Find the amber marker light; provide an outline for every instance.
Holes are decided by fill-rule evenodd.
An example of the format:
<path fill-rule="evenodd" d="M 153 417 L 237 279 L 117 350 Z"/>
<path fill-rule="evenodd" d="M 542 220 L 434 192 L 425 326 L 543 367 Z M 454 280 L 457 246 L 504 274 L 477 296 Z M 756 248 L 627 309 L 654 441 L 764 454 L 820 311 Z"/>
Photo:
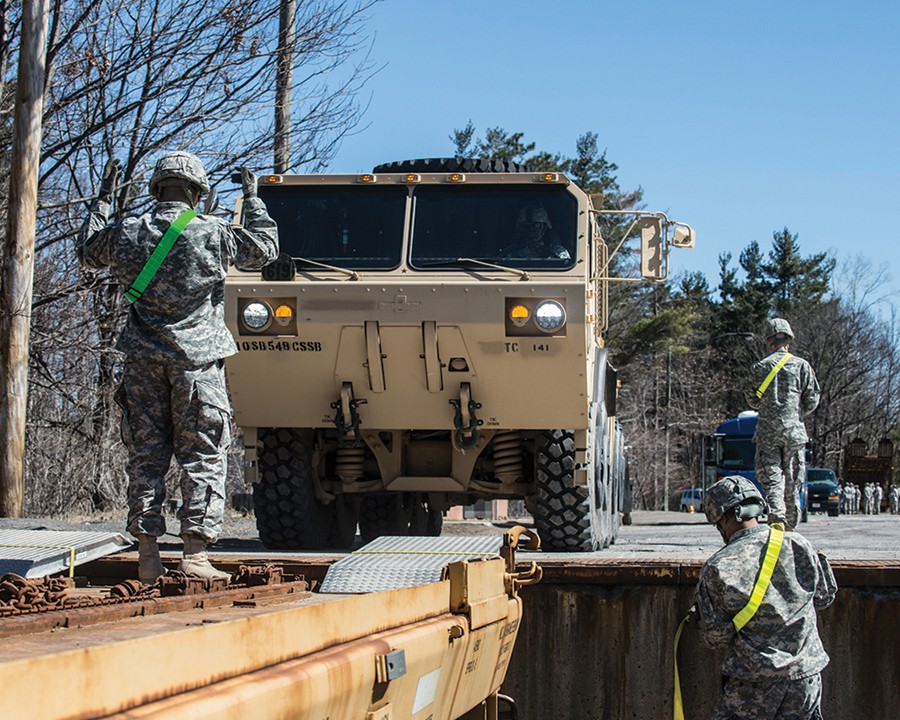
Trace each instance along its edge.
<path fill-rule="evenodd" d="M 263 177 L 266 184 L 279 184 L 283 182 L 282 176 L 278 175 L 271 175 Z"/>
<path fill-rule="evenodd" d="M 544 173 L 541 177 L 542 182 L 556 182 L 560 179 L 557 173 Z"/>
<path fill-rule="evenodd" d="M 403 182 L 408 183 L 416 183 L 420 182 L 421 178 L 418 174 L 411 173 L 407 174 L 403 177 Z"/>
<path fill-rule="evenodd" d="M 449 182 L 454 183 L 458 183 L 465 182 L 465 175 L 460 173 L 453 173 L 448 176 Z"/>
<path fill-rule="evenodd" d="M 293 316 L 293 311 L 291 307 L 285 304 L 281 304 L 276 308 L 275 313 L 275 318 L 281 318 L 288 319 Z"/>
<path fill-rule="evenodd" d="M 527 323 L 530 317 L 530 313 L 527 307 L 521 304 L 517 304 L 510 309 L 510 321 L 517 327 L 524 327 Z"/>
<path fill-rule="evenodd" d="M 364 174 L 357 177 L 358 182 L 368 184 L 375 183 L 377 179 L 375 175 L 369 174 Z"/>

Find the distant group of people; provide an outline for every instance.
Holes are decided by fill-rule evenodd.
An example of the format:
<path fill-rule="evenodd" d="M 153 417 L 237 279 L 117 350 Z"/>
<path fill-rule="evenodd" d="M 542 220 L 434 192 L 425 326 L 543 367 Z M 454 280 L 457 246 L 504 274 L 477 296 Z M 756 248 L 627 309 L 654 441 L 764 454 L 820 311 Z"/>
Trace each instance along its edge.
<path fill-rule="evenodd" d="M 884 490 L 880 484 L 875 482 L 870 482 L 861 487 L 852 483 L 846 483 L 840 486 L 840 512 L 844 514 L 881 514 L 885 495 Z M 890 514 L 900 514 L 900 485 L 893 484 L 887 492 L 888 507 Z"/>
<path fill-rule="evenodd" d="M 870 482 L 865 484 L 861 489 L 859 485 L 852 483 L 846 483 L 840 486 L 840 513 L 845 514 L 880 514 L 884 493 L 882 488 L 878 483 Z"/>

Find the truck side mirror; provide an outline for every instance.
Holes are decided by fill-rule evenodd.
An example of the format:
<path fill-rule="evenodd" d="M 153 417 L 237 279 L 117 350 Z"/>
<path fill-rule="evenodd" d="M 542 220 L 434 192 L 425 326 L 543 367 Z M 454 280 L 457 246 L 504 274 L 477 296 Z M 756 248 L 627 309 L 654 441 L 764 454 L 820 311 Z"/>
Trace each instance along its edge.
<path fill-rule="evenodd" d="M 692 249 L 695 245 L 695 234 L 693 228 L 687 225 L 681 224 L 677 224 L 674 230 L 671 242 L 673 247 L 679 248 Z"/>
<path fill-rule="evenodd" d="M 640 217 L 639 224 L 641 231 L 641 275 L 645 278 L 653 280 L 659 280 L 663 278 L 662 246 L 663 240 L 663 222 L 661 218 L 650 216 Z"/>
<path fill-rule="evenodd" d="M 703 440 L 704 464 L 713 466 L 717 465 L 715 436 L 704 436 Z"/>

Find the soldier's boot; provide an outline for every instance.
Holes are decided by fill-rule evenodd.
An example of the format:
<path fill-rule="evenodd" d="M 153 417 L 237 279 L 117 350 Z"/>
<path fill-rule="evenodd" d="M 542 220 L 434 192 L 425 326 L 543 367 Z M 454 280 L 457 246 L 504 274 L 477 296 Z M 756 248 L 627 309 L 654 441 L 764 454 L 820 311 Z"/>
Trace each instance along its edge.
<path fill-rule="evenodd" d="M 184 544 L 183 559 L 179 565 L 178 570 L 184 573 L 208 579 L 216 579 L 220 578 L 230 580 L 231 574 L 219 570 L 212 566 L 208 557 L 206 540 L 197 534 L 191 533 L 186 533 L 181 535 Z"/>
<path fill-rule="evenodd" d="M 140 582 L 146 584 L 151 584 L 156 582 L 158 578 L 164 575 L 166 571 L 161 560 L 156 536 L 138 533 L 137 537 L 139 545 L 138 552 L 138 563 L 139 561 L 138 573 Z"/>

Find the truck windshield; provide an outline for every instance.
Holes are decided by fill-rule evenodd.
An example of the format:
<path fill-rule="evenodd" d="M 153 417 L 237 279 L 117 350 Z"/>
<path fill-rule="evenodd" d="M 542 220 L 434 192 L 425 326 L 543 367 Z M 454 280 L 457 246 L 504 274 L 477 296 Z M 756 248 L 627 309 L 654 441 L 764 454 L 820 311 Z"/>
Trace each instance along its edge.
<path fill-rule="evenodd" d="M 718 437 L 718 458 L 717 467 L 732 470 L 753 470 L 755 466 L 755 447 L 750 436 L 745 437 Z"/>
<path fill-rule="evenodd" d="M 484 268 L 476 263 L 458 262 L 462 258 L 472 258 L 508 267 L 528 269 L 565 270 L 574 266 L 576 258 L 577 201 L 562 185 L 520 186 L 438 186 L 424 185 L 416 188 L 414 195 L 414 219 L 411 242 L 410 265 L 419 270 Z"/>
<path fill-rule="evenodd" d="M 408 191 L 404 186 L 336 186 L 260 185 L 259 194 L 279 229 L 280 251 L 295 257 L 298 268 L 304 267 L 304 258 L 347 269 L 388 269 L 397 267 L 400 262 L 406 202 Z"/>

